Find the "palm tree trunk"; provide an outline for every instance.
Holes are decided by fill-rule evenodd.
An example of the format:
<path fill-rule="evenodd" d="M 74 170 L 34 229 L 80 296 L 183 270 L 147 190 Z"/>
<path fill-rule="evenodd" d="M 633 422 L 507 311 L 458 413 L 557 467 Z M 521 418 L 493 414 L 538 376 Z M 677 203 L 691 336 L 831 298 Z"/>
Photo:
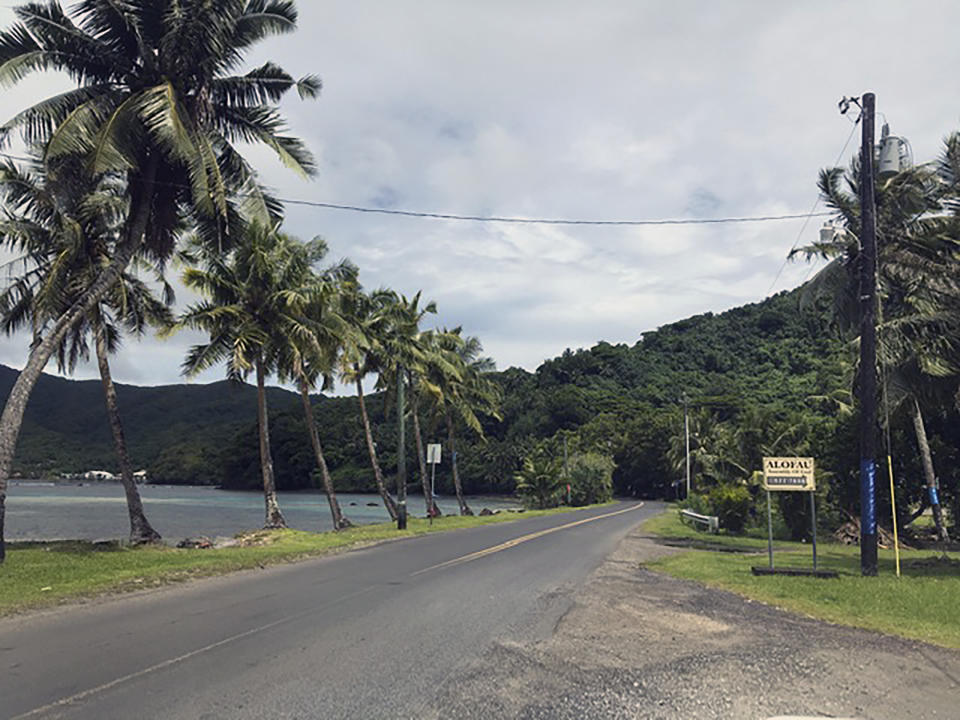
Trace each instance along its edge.
<path fill-rule="evenodd" d="M 116 391 L 112 379 L 108 361 L 108 352 L 105 332 L 101 323 L 97 322 L 95 332 L 95 341 L 98 364 L 106 403 L 107 411 L 121 472 L 121 481 L 125 492 L 130 525 L 130 542 L 134 545 L 160 542 L 161 535 L 152 527 L 145 515 L 140 495 L 137 489 L 129 456 L 122 422 L 119 410 Z"/>
<path fill-rule="evenodd" d="M 285 520 L 279 508 L 276 492 L 269 436 L 269 428 L 265 388 L 265 375 L 262 360 L 258 357 L 256 364 L 257 389 L 258 393 L 258 414 L 259 444 L 266 513 L 265 529 L 281 529 L 286 528 Z"/>
<path fill-rule="evenodd" d="M 59 318 L 44 340 L 32 347 L 26 363 L 9 394 L 0 419 L 0 564 L 5 560 L 5 542 L 4 527 L 6 491 L 25 410 L 32 391 L 50 357 L 63 338 L 103 297 L 117 281 L 142 243 L 147 227 L 153 200 L 158 161 L 150 159 L 132 198 L 126 241 L 88 290 L 83 300 L 79 300 Z"/>
<path fill-rule="evenodd" d="M 414 430 L 421 481 L 427 515 L 429 517 L 438 517 L 440 513 L 432 496 L 429 478 L 428 479 L 426 461 L 424 451 L 424 447 L 419 419 L 419 394 L 414 390 L 412 400 L 412 410 Z"/>
<path fill-rule="evenodd" d="M 361 380 L 357 379 L 356 384 L 358 396 L 368 449 L 374 473 L 377 488 L 392 521 L 397 521 L 397 510 L 395 502 L 388 492 L 378 461 L 369 419 L 366 408 Z"/>
<path fill-rule="evenodd" d="M 921 409 L 916 398 L 914 397 L 911 409 L 916 437 L 922 460 L 928 494 L 938 537 L 945 542 L 949 542 L 949 536 L 943 521 L 943 515 L 936 488 L 936 478 L 932 456 L 926 433 Z"/>
<path fill-rule="evenodd" d="M 323 452 L 306 383 L 301 381 L 300 386 L 301 397 L 312 445 L 314 450 L 317 466 L 321 473 L 324 488 L 330 508 L 335 530 L 341 530 L 352 526 L 351 522 L 344 516 L 338 502 Z"/>
<path fill-rule="evenodd" d="M 448 433 L 448 440 L 451 456 L 452 472 L 454 484 L 461 515 L 472 515 L 474 514 L 465 501 L 458 471 L 455 444 L 453 419 L 449 407 L 446 411 L 446 421 Z"/>

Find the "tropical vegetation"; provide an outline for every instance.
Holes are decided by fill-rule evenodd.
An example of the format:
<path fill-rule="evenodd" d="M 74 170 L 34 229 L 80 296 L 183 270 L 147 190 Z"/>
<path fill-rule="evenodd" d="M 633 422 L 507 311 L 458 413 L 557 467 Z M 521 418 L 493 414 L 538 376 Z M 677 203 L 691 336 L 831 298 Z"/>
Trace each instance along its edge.
<path fill-rule="evenodd" d="M 345 489 L 377 492 L 392 520 L 405 513 L 408 486 L 422 493 L 427 516 L 439 514 L 428 477 L 426 445 L 442 436 L 449 471 L 439 477 L 439 490 L 456 496 L 460 515 L 473 514 L 467 497 L 474 492 L 516 493 L 533 507 L 602 502 L 617 494 L 651 497 L 686 495 L 686 467 L 691 469 L 689 505 L 720 516 L 725 529 L 739 533 L 763 523 L 766 509 L 756 474 L 765 455 L 808 455 L 817 458 L 819 522 L 831 529 L 857 513 L 855 420 L 858 396 L 855 319 L 859 297 L 859 164 L 822 171 L 818 190 L 835 217 L 820 241 L 798 250 L 796 256 L 827 260 L 810 284 L 720 315 L 704 314 L 645 333 L 632 346 L 601 343 L 546 361 L 533 373 L 515 367 L 498 372 L 477 337 L 437 322 L 438 306 L 421 295 L 362 287 L 360 269 L 347 262 L 327 266 L 322 238 L 305 243 L 283 232 L 284 205 L 265 190 L 241 149 L 262 144 L 304 178 L 314 174 L 313 158 L 302 142 L 289 135 L 278 105 L 293 90 L 306 99 L 318 96 L 321 82 L 310 74 L 298 80 L 271 61 L 246 70 L 245 63 L 262 39 L 296 29 L 297 11 L 292 0 L 127 0 L 122 3 L 81 0 L 67 12 L 56 0 L 17 5 L 15 23 L 0 33 L 0 81 L 10 86 L 37 72 L 59 71 L 73 80 L 73 89 L 34 104 L 0 127 L 3 148 L 18 140 L 30 158 L 8 160 L 0 170 L 0 247 L 15 256 L 17 270 L 0 290 L 0 314 L 5 332 L 29 331 L 34 339 L 23 371 L 0 376 L 6 402 L 0 422 L 0 562 L 7 484 L 13 472 L 65 474 L 93 464 L 120 467 L 135 543 L 158 540 L 140 504 L 132 468 L 145 466 L 154 480 L 257 489 L 265 494 L 265 527 L 285 527 L 277 490 L 316 488 L 323 490 L 337 531 L 351 526 L 336 496 Z M 959 312 L 957 246 L 960 217 L 960 135 L 952 135 L 938 160 L 879 180 L 877 187 L 883 421 L 878 433 L 891 460 L 892 488 L 881 485 L 880 506 L 896 505 L 900 525 L 907 526 L 930 508 L 938 539 L 947 542 L 960 514 Z M 166 334 L 185 328 L 206 334 L 182 363 L 187 376 L 222 365 L 230 382 L 205 389 L 151 389 L 151 403 L 126 402 L 141 391 L 114 385 L 108 362 L 124 335 L 135 336 L 154 326 Z M 40 376 L 52 357 L 68 373 L 95 349 L 105 401 L 90 402 L 90 388 L 67 386 Z M 803 498 L 780 493 L 774 507 L 778 527 L 797 540 L 807 535 L 810 519 Z M 175 315 L 167 275 L 174 269 L 201 299 Z M 338 383 L 355 391 L 356 399 L 323 395 Z M 267 386 L 271 378 L 296 392 Z M 242 389 L 251 374 L 257 389 Z"/>

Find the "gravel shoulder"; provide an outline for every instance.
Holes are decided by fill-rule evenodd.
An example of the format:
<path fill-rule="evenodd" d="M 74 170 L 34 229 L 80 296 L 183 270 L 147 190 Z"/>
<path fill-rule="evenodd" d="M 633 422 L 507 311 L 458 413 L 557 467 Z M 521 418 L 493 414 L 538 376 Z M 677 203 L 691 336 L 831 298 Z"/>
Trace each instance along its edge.
<path fill-rule="evenodd" d="M 797 616 L 729 593 L 648 571 L 643 564 L 673 552 L 638 529 L 630 533 L 576 594 L 552 629 L 533 638 L 507 637 L 440 687 L 433 717 L 538 719 L 542 718 L 710 718 L 763 719 L 780 715 L 873 719 L 910 717 L 917 720 L 958 717 L 960 702 L 960 652 Z"/>

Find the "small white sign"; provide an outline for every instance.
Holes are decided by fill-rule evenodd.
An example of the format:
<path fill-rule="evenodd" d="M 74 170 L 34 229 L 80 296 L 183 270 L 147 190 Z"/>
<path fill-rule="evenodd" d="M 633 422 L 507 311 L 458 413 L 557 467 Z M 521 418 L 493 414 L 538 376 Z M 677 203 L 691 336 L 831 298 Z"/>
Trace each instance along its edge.
<path fill-rule="evenodd" d="M 441 458 L 442 446 L 439 444 L 428 444 L 427 449 L 427 464 L 441 464 Z"/>

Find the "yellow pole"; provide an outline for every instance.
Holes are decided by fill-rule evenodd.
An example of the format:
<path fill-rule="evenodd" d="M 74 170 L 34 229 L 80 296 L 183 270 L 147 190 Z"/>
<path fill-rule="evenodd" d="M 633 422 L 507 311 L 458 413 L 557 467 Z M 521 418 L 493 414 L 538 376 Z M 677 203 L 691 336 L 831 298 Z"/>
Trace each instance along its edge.
<path fill-rule="evenodd" d="M 892 512 L 894 543 L 896 566 L 896 574 L 898 578 L 901 577 L 900 557 L 898 535 L 898 526 L 896 508 L 894 480 L 894 475 L 892 465 L 892 458 L 888 453 L 888 464 L 890 485 Z"/>

